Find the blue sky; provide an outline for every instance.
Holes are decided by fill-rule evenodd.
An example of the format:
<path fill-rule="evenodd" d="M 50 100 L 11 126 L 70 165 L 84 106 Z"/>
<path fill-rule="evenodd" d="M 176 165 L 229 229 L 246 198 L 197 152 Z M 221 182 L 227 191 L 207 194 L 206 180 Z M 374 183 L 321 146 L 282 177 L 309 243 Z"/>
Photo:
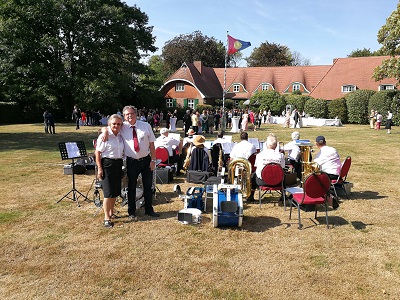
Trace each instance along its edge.
<path fill-rule="evenodd" d="M 165 42 L 181 34 L 188 34 L 198 30 L 204 35 L 215 38 L 225 43 L 227 31 L 235 38 L 251 42 L 252 46 L 242 51 L 244 57 L 249 56 L 254 48 L 265 42 L 276 43 L 287 46 L 290 50 L 299 52 L 303 58 L 309 59 L 312 65 L 324 65 L 331 64 L 334 58 L 345 57 L 354 50 L 358 49 L 369 48 L 373 51 L 378 50 L 380 46 L 377 41 L 377 34 L 380 28 L 386 23 L 386 19 L 397 7 L 398 0 L 240 0 L 125 0 L 127 4 L 131 6 L 135 4 L 149 17 L 149 25 L 154 27 L 153 34 L 156 38 L 155 46 L 160 49 L 154 54 L 160 54 Z"/>

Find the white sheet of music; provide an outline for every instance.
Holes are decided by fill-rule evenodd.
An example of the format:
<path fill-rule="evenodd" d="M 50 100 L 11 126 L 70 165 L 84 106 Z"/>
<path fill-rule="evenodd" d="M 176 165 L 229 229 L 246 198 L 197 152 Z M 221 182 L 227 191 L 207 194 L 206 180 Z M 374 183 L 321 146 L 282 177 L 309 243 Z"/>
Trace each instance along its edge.
<path fill-rule="evenodd" d="M 230 154 L 234 145 L 235 145 L 235 143 L 231 143 L 227 142 L 225 143 L 223 143 L 221 144 L 224 154 Z"/>
<path fill-rule="evenodd" d="M 169 132 L 168 135 L 169 137 L 175 140 L 180 141 L 181 137 L 179 133 L 173 133 Z"/>
<path fill-rule="evenodd" d="M 69 142 L 65 143 L 65 144 L 68 155 L 68 158 L 77 158 L 81 156 L 80 153 L 80 151 L 78 147 L 76 142 Z"/>
<path fill-rule="evenodd" d="M 256 147 L 256 149 L 260 149 L 259 141 L 258 138 L 248 138 L 248 141 Z"/>

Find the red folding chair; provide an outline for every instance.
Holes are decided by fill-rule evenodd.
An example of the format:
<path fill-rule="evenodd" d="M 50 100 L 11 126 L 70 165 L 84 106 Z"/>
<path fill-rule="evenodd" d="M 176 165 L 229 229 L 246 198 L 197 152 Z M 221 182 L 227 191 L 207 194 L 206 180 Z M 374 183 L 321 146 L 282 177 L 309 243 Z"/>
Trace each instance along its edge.
<path fill-rule="evenodd" d="M 303 228 L 302 227 L 300 213 L 302 205 L 315 205 L 315 220 L 317 217 L 317 211 L 318 205 L 323 205 L 325 209 L 326 219 L 327 228 L 329 229 L 328 216 L 328 199 L 330 192 L 330 186 L 331 182 L 329 177 L 326 173 L 320 172 L 318 173 L 316 172 L 309 175 L 305 180 L 303 190 L 302 192 L 294 193 L 292 195 L 293 198 L 289 200 L 290 206 L 290 214 L 289 219 L 291 219 L 292 209 L 293 206 L 296 206 L 298 213 L 298 219 L 299 229 Z"/>
<path fill-rule="evenodd" d="M 160 162 L 158 165 L 160 167 L 174 166 L 172 165 L 174 164 L 170 164 L 169 161 L 169 154 L 168 150 L 164 147 L 158 147 L 154 150 L 156 150 L 156 159 L 161 161 Z"/>
<path fill-rule="evenodd" d="M 337 196 L 336 186 L 340 186 L 344 191 L 347 198 L 348 200 L 349 198 L 349 196 L 346 191 L 344 184 L 347 178 L 348 173 L 351 165 L 351 157 L 349 156 L 348 155 L 342 164 L 342 165 L 340 173 L 337 179 L 333 179 L 331 182 L 331 187 L 333 188 L 336 198 Z"/>
<path fill-rule="evenodd" d="M 255 163 L 257 152 L 256 152 L 252 154 L 248 159 L 251 164 L 252 167 L 252 171 L 250 172 L 254 173 L 256 170 Z"/>
<path fill-rule="evenodd" d="M 261 200 L 265 193 L 273 191 L 279 191 L 283 198 L 284 208 L 286 211 L 286 198 L 284 188 L 284 171 L 280 164 L 274 163 L 268 163 L 263 169 L 261 174 L 262 178 L 260 178 L 264 181 L 265 185 L 259 186 L 259 204 L 261 209 Z"/>

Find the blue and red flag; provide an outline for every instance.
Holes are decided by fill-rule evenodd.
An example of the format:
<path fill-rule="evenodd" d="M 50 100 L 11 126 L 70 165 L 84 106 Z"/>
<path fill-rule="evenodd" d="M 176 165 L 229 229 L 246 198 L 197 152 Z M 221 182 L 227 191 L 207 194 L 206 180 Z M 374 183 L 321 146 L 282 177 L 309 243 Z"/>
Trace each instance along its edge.
<path fill-rule="evenodd" d="M 233 54 L 250 46 L 251 46 L 251 42 L 247 42 L 237 39 L 234 38 L 229 35 L 228 36 L 228 54 Z"/>

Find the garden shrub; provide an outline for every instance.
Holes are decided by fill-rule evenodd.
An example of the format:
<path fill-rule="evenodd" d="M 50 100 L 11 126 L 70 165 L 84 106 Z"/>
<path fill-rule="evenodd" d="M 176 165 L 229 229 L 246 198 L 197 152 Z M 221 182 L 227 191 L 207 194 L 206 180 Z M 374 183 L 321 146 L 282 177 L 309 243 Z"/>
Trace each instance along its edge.
<path fill-rule="evenodd" d="M 328 104 L 328 117 L 332 119 L 336 118 L 337 116 L 341 121 L 343 123 L 347 123 L 347 109 L 346 102 L 345 98 L 340 98 L 332 100 Z"/>
<path fill-rule="evenodd" d="M 350 93 L 345 97 L 346 101 L 347 109 L 348 122 L 358 124 L 367 124 L 369 121 L 369 112 L 368 107 L 369 99 L 377 92 L 370 90 L 357 90 Z"/>
<path fill-rule="evenodd" d="M 328 110 L 327 105 L 327 101 L 323 99 L 319 99 L 309 98 L 306 102 L 304 106 L 304 110 L 306 114 L 312 117 L 319 118 L 327 118 L 327 114 Z"/>

